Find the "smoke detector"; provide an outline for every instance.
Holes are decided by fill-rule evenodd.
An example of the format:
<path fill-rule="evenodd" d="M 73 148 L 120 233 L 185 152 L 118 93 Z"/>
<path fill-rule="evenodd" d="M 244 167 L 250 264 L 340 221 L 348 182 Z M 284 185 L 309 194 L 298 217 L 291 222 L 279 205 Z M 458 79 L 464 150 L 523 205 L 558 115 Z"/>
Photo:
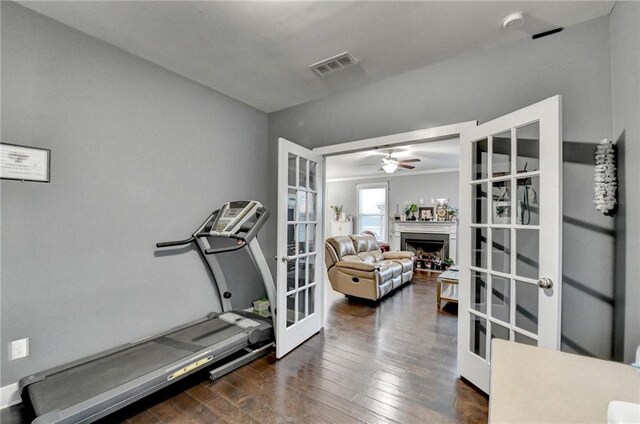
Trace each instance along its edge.
<path fill-rule="evenodd" d="M 504 29 L 509 30 L 517 30 L 523 27 L 524 21 L 524 17 L 523 13 L 519 12 L 514 13 L 510 14 L 504 18 L 502 24 Z"/>
<path fill-rule="evenodd" d="M 348 52 L 343 52 L 343 53 L 321 61 L 309 66 L 315 72 L 321 76 L 356 64 L 357 60 Z"/>

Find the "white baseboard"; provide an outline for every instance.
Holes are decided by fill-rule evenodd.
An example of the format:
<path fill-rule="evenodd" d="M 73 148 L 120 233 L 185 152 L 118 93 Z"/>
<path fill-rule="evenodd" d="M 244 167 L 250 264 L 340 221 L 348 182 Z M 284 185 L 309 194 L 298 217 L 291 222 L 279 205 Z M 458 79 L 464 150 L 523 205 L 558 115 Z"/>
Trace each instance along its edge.
<path fill-rule="evenodd" d="M 19 395 L 19 386 L 17 382 L 0 388 L 0 409 L 2 409 L 21 403 L 21 399 Z"/>

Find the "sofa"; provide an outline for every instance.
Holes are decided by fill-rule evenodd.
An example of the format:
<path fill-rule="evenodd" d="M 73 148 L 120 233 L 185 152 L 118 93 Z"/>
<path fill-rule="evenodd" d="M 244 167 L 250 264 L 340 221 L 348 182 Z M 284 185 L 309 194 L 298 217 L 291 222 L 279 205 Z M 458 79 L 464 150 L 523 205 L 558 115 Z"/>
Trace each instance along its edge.
<path fill-rule="evenodd" d="M 411 280 L 413 275 L 413 253 L 408 251 L 382 252 L 379 247 L 375 237 L 368 235 L 351 235 L 349 236 L 337 236 L 326 239 L 325 244 L 325 262 L 329 279 L 333 289 L 346 295 L 376 301 Z"/>

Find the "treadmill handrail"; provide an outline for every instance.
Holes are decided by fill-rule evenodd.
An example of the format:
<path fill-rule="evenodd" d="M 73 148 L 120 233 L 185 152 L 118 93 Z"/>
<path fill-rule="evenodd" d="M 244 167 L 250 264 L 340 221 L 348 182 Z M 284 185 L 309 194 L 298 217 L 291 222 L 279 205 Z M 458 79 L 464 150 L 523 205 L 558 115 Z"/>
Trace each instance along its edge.
<path fill-rule="evenodd" d="M 175 241 L 163 242 L 157 243 L 156 246 L 158 248 L 171 247 L 185 245 L 189 244 L 195 241 L 195 239 L 193 236 L 189 238 L 188 239 Z"/>
<path fill-rule="evenodd" d="M 269 217 L 270 213 L 269 210 L 263 207 L 258 210 L 259 215 L 255 223 L 248 233 L 243 237 L 243 240 L 248 242 L 255 238 L 257 234 Z"/>
<path fill-rule="evenodd" d="M 240 243 L 237 244 L 232 246 L 226 247 L 214 248 L 206 249 L 204 253 L 208 255 L 213 254 L 224 253 L 233 251 L 241 249 L 247 245 L 247 241 L 239 239 Z"/>

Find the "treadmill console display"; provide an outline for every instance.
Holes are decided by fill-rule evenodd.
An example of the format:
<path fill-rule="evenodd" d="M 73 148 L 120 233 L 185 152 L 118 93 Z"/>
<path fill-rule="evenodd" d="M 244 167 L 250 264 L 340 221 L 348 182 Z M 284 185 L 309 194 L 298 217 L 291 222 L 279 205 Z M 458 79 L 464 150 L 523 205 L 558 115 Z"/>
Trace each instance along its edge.
<path fill-rule="evenodd" d="M 224 204 L 219 213 L 216 220 L 212 226 L 210 234 L 218 236 L 228 237 L 235 234 L 247 220 L 251 218 L 257 209 L 261 204 L 255 201 L 232 202 Z"/>

